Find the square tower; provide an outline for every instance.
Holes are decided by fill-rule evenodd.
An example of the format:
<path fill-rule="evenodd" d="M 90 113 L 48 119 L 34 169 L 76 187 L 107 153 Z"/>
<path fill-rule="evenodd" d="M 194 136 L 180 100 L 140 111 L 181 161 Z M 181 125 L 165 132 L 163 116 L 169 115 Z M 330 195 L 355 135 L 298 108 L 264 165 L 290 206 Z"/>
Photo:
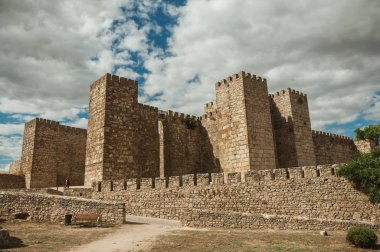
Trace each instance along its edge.
<path fill-rule="evenodd" d="M 223 172 L 238 172 L 251 170 L 276 169 L 275 153 L 269 100 L 266 80 L 243 71 L 216 83 L 216 103 L 218 110 L 217 116 L 218 142 L 218 147 L 220 162 L 220 167 Z"/>
<path fill-rule="evenodd" d="M 316 160 L 313 141 L 310 119 L 307 99 L 307 95 L 289 88 L 269 96 L 270 102 L 271 102 L 272 118 L 274 129 L 276 147 L 278 160 L 278 164 L 280 168 L 301 166 L 307 166 L 316 165 Z"/>
<path fill-rule="evenodd" d="M 135 137 L 138 130 L 138 88 L 137 82 L 133 80 L 112 75 L 107 74 L 102 77 L 91 85 L 90 90 L 89 112 L 88 119 L 88 134 L 86 152 L 85 185 L 91 186 L 92 182 L 104 180 L 120 179 L 130 177 L 135 177 L 139 176 L 138 157 L 138 138 Z"/>

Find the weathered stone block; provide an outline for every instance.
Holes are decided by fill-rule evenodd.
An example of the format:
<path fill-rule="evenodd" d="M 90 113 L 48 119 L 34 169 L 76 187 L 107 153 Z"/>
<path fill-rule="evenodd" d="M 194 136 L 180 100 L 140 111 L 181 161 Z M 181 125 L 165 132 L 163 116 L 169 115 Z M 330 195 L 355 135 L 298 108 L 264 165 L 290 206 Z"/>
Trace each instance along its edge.
<path fill-rule="evenodd" d="M 287 169 L 283 168 L 279 169 L 275 169 L 273 170 L 274 174 L 274 179 L 279 180 L 284 180 L 288 179 L 288 174 Z"/>
<path fill-rule="evenodd" d="M 168 179 L 168 188 L 177 188 L 181 186 L 180 183 L 180 176 L 170 176 Z"/>
<path fill-rule="evenodd" d="M 163 189 L 167 188 L 168 178 L 164 177 L 166 178 L 155 178 L 155 188 L 158 189 Z"/>
<path fill-rule="evenodd" d="M 126 180 L 122 179 L 120 180 L 114 180 L 113 183 L 113 190 L 116 191 L 123 191 L 127 189 L 127 185 Z"/>
<path fill-rule="evenodd" d="M 140 190 L 149 190 L 153 188 L 154 188 L 154 178 L 141 178 L 140 181 Z"/>
<path fill-rule="evenodd" d="M 255 182 L 260 181 L 260 176 L 257 171 L 248 171 L 244 173 L 245 181 L 247 183 Z"/>
<path fill-rule="evenodd" d="M 210 184 L 210 175 L 211 174 L 207 173 L 198 174 L 200 173 L 196 174 L 196 178 L 197 186 L 206 186 Z"/>
<path fill-rule="evenodd" d="M 103 180 L 101 186 L 102 186 L 101 190 L 104 192 L 114 191 L 113 190 L 113 181 L 109 180 Z"/>
<path fill-rule="evenodd" d="M 134 191 L 138 189 L 139 189 L 139 179 L 133 178 L 129 179 L 126 180 L 127 186 L 127 190 L 130 191 Z"/>
<path fill-rule="evenodd" d="M 262 180 L 266 181 L 268 180 L 272 180 L 274 179 L 274 175 L 272 171 L 273 170 L 262 170 L 260 171 L 259 172 L 260 176 Z"/>
<path fill-rule="evenodd" d="M 292 179 L 299 179 L 304 177 L 303 169 L 300 167 L 290 167 L 292 168 L 288 168 L 289 178 Z"/>
<path fill-rule="evenodd" d="M 318 170 L 317 170 L 316 166 L 306 166 L 302 167 L 302 168 L 304 172 L 304 177 L 307 178 L 311 178 L 318 177 Z"/>
<path fill-rule="evenodd" d="M 321 177 L 325 177 L 332 176 L 334 173 L 334 171 L 331 165 L 318 165 L 317 168 Z"/>
<path fill-rule="evenodd" d="M 181 176 L 182 180 L 182 187 L 193 187 L 195 184 L 195 174 L 186 174 L 188 175 L 183 175 Z"/>
<path fill-rule="evenodd" d="M 241 173 L 239 172 L 235 172 L 237 173 L 227 173 L 227 184 L 231 184 L 240 183 L 241 181 Z"/>
<path fill-rule="evenodd" d="M 216 185 L 220 184 L 224 184 L 224 174 L 222 173 L 211 173 L 211 184 Z"/>

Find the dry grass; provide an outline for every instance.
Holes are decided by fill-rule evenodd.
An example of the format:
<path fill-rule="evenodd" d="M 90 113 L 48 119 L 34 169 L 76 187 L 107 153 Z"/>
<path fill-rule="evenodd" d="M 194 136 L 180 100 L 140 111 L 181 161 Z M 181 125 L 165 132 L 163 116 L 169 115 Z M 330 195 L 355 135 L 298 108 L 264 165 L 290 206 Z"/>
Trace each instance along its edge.
<path fill-rule="evenodd" d="M 17 220 L 13 221 L 0 223 L 0 226 L 9 230 L 11 237 L 11 244 L 10 248 L 0 250 L 6 252 L 12 252 L 16 251 L 25 252 L 34 252 L 57 251 L 65 251 L 71 248 L 79 245 L 88 243 L 117 230 L 117 227 L 113 228 L 73 228 L 69 226 L 65 226 L 60 224 L 44 223 L 45 222 L 35 223 L 28 221 Z"/>
<path fill-rule="evenodd" d="M 249 251 L 270 252 L 274 251 L 291 252 L 322 251 L 320 252 L 340 251 L 344 252 L 363 251 L 369 250 L 359 249 L 353 247 L 345 241 L 346 232 L 331 232 L 329 236 L 320 236 L 319 232 L 303 231 L 274 231 L 230 230 L 221 230 L 211 229 L 209 230 L 185 230 L 173 232 L 171 235 L 159 237 L 150 251 L 154 252 L 189 251 L 189 252 L 196 251 L 209 252 L 213 251 L 224 252 L 242 252 Z"/>

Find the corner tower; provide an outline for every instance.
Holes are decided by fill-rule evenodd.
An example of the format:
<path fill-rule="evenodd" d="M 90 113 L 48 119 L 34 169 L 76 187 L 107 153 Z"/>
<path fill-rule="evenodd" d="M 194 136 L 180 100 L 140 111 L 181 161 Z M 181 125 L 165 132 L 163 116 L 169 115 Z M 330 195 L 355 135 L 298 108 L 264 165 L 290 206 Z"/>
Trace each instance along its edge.
<path fill-rule="evenodd" d="M 135 136 L 138 126 L 138 86 L 136 81 L 114 75 L 107 74 L 102 77 L 91 85 L 90 90 L 90 94 L 88 122 L 88 131 L 86 151 L 85 185 L 89 186 L 96 181 L 118 179 L 130 177 L 137 177 L 139 172 L 138 165 L 138 140 Z"/>
<path fill-rule="evenodd" d="M 277 151 L 278 163 L 280 168 L 302 166 L 307 166 L 316 165 L 316 158 L 314 148 L 311 126 L 308 105 L 307 95 L 289 88 L 269 96 L 271 104 L 272 118 L 274 129 L 276 147 Z"/>
<path fill-rule="evenodd" d="M 242 71 L 238 74 L 235 74 L 217 83 L 216 84 L 216 100 L 218 111 L 217 116 L 218 124 L 219 154 L 221 170 L 224 172 L 237 172 L 251 170 L 255 170 L 272 169 L 276 168 L 275 153 L 269 100 L 266 80 L 262 78 Z"/>

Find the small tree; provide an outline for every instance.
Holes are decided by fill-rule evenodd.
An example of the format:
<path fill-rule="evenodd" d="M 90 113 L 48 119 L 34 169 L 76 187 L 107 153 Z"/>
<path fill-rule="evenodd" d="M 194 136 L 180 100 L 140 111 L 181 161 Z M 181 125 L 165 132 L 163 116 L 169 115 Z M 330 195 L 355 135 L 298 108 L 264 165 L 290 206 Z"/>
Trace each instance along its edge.
<path fill-rule="evenodd" d="M 354 159 L 350 162 L 344 165 L 338 170 L 337 175 L 342 176 L 353 182 L 356 186 L 356 187 L 369 195 L 369 199 L 371 203 L 380 203 L 380 149 L 376 148 L 370 153 L 358 153 Z"/>
<path fill-rule="evenodd" d="M 380 124 L 376 125 L 372 125 L 362 128 L 364 129 L 358 128 L 355 130 L 356 138 L 357 140 L 361 140 L 368 139 L 375 141 L 377 143 L 379 143 L 380 135 Z"/>

